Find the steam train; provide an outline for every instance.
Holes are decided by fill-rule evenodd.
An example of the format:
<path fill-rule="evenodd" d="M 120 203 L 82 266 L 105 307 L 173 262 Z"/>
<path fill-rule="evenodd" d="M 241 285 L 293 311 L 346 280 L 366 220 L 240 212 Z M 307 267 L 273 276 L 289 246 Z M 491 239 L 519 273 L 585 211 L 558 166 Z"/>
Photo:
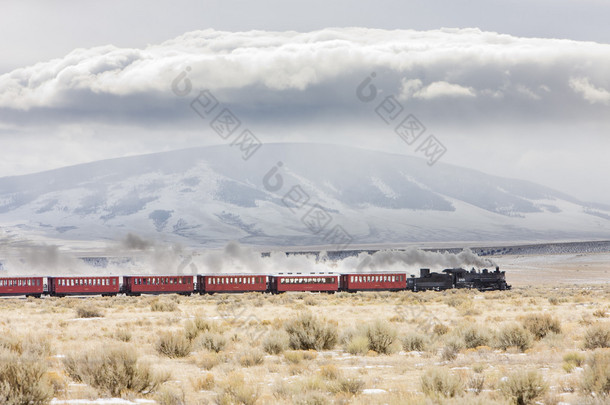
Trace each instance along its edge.
<path fill-rule="evenodd" d="M 196 275 L 87 276 L 45 277 L 0 277 L 0 296 L 24 296 L 40 297 L 44 295 L 62 297 L 70 295 L 76 296 L 91 295 L 113 296 L 119 294 L 132 295 L 173 293 L 187 295 L 194 293 L 206 294 L 223 293 L 241 293 L 256 292 L 277 294 L 291 291 L 298 292 L 321 292 L 332 293 L 336 292 L 383 291 L 420 291 L 433 290 L 437 291 L 456 288 L 475 289 L 482 291 L 497 290 L 507 290 L 512 287 L 506 283 L 505 272 L 496 267 L 495 271 L 482 270 L 446 269 L 439 273 L 432 272 L 428 269 L 420 269 L 420 277 L 408 277 L 406 273 L 319 273 L 290 273 L 273 275 L 261 274 L 214 274 Z"/>

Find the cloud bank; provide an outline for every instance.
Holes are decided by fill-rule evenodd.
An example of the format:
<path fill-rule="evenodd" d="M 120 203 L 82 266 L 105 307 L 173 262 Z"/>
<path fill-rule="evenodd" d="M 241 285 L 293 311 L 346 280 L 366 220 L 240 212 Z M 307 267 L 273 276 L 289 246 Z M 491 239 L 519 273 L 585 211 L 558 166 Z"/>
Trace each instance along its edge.
<path fill-rule="evenodd" d="M 188 32 L 173 39 L 139 49 L 108 46 L 74 50 L 62 58 L 45 61 L 0 75 L 0 147 L 8 157 L 0 163 L 0 175 L 20 174 L 106 158 L 213 144 L 224 142 L 188 106 L 202 89 L 208 89 L 264 142 L 326 142 L 410 154 L 414 148 L 409 148 L 374 112 L 380 101 L 391 94 L 448 147 L 444 161 L 503 176 L 525 178 L 589 199 L 610 203 L 608 192 L 584 182 L 603 182 L 610 165 L 605 156 L 609 146 L 610 64 L 610 44 L 559 39 L 526 38 L 484 31 L 476 28 L 421 31 L 355 28 L 329 28 L 310 32 L 276 31 L 233 32 L 210 30 Z M 359 85 L 374 75 L 371 84 L 378 90 L 375 102 L 362 102 L 355 93 Z M 172 83 L 183 92 L 172 91 Z"/>
<path fill-rule="evenodd" d="M 78 113 L 98 117 L 123 119 L 126 111 L 148 111 L 164 107 L 168 110 L 166 119 L 177 119 L 181 115 L 170 111 L 176 97 L 170 90 L 171 82 L 183 71 L 195 88 L 206 88 L 222 95 L 223 101 L 248 110 L 254 102 L 264 111 L 315 104 L 323 108 L 350 110 L 357 107 L 353 89 L 372 71 L 377 73 L 379 85 L 387 93 L 430 103 L 454 102 L 475 104 L 482 112 L 499 108 L 520 115 L 532 107 L 550 117 L 591 111 L 592 104 L 606 104 L 610 99 L 610 45 L 566 40 L 521 38 L 473 29 L 445 29 L 430 31 L 392 31 L 358 28 L 337 28 L 304 33 L 253 31 L 247 32 L 195 31 L 144 49 L 130 49 L 107 46 L 75 50 L 64 57 L 18 69 L 0 76 L 0 105 L 3 121 L 10 121 L 10 111 L 38 111 L 40 120 L 65 117 Z"/>

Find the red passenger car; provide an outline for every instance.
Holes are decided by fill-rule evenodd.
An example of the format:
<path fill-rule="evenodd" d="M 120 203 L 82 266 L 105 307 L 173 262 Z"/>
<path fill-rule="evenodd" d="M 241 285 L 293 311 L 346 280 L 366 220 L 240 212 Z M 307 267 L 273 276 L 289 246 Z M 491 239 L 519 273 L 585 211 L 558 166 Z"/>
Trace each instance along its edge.
<path fill-rule="evenodd" d="M 403 290 L 406 288 L 406 281 L 407 277 L 405 273 L 351 273 L 347 274 L 341 274 L 341 291 L 363 291 L 388 290 L 392 291 Z"/>
<path fill-rule="evenodd" d="M 145 276 L 123 276 L 123 292 L 128 295 L 153 294 L 175 293 L 185 295 L 189 295 L 194 292 L 193 276 L 161 275 L 149 275 Z"/>
<path fill-rule="evenodd" d="M 43 294 L 44 286 L 42 277 L 2 277 L 0 280 L 0 296 L 21 295 L 39 297 Z"/>
<path fill-rule="evenodd" d="M 105 296 L 116 295 L 119 291 L 119 276 L 104 276 L 90 277 L 78 276 L 76 277 L 48 277 L 48 284 L 49 294 L 55 296 L 78 295 L 100 295 Z"/>
<path fill-rule="evenodd" d="M 268 289 L 268 276 L 264 275 L 247 275 L 243 274 L 237 275 L 230 275 L 197 275 L 197 285 L 198 292 L 203 293 L 258 292 L 266 292 Z"/>
<path fill-rule="evenodd" d="M 294 275 L 290 274 L 288 275 L 279 275 L 272 277 L 272 291 L 280 293 L 288 291 L 317 292 L 334 292 L 338 291 L 338 275 L 322 274 L 312 274 L 302 275 L 298 274 Z"/>

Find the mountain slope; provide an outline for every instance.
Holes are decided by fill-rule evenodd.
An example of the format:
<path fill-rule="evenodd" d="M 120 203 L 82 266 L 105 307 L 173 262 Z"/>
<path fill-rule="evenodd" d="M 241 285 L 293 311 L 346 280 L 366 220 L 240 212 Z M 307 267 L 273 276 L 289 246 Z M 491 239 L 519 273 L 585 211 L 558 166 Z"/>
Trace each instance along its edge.
<path fill-rule="evenodd" d="M 324 236 L 338 224 L 350 235 L 354 243 L 381 243 L 419 241 L 586 239 L 610 237 L 610 206 L 589 204 L 554 190 L 525 181 L 494 177 L 472 170 L 439 163 L 431 167 L 418 158 L 330 145 L 310 144 L 266 144 L 245 162 L 238 147 L 227 145 L 198 148 L 95 162 L 30 175 L 0 178 L 0 224 L 15 235 L 33 234 L 68 240 L 91 240 L 118 239 L 130 232 L 162 240 L 192 245 L 220 246 L 230 240 L 263 245 L 316 245 L 328 243 Z"/>

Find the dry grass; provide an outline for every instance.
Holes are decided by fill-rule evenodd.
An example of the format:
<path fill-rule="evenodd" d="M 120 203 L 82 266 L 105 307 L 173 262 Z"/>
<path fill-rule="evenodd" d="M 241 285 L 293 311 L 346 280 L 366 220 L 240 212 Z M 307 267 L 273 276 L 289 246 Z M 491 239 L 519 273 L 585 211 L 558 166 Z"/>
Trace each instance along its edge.
<path fill-rule="evenodd" d="M 514 404 L 517 396 L 507 392 L 531 392 L 533 384 L 510 377 L 524 370 L 535 370 L 549 389 L 535 400 L 545 405 L 563 403 L 600 404 L 607 400 L 605 350 L 608 322 L 604 316 L 610 307 L 610 286 L 579 287 L 575 286 L 518 288 L 502 292 L 440 292 L 380 294 L 368 293 L 324 295 L 292 294 L 273 296 L 259 294 L 180 297 L 128 297 L 30 300 L 0 299 L 0 353 L 35 359 L 47 370 L 41 375 L 42 386 L 60 401 L 93 400 L 115 394 L 131 400 L 147 399 L 166 404 L 210 404 L 214 403 L 299 404 L 349 403 L 354 404 Z M 104 317 L 75 318 L 75 312 L 83 303 L 102 310 Z M 127 347 L 128 354 L 112 355 L 113 361 L 95 357 L 95 353 L 113 352 L 115 347 Z M 125 387 L 105 388 L 99 381 L 110 381 L 113 374 L 121 382 L 133 380 Z M 154 302 L 175 304 L 180 310 L 150 311 Z M 560 320 L 560 334 L 553 326 L 553 319 Z M 559 298 L 553 305 L 546 299 L 551 295 Z M 7 385 L 0 386 L 0 395 L 6 395 Z M 167 373 L 155 370 L 171 370 L 171 382 Z M 425 393 L 421 377 L 427 378 Z M 31 331 L 46 331 L 37 337 Z M 0 396 L 0 403 L 11 403 Z M 552 314 L 548 323 L 545 314 Z"/>

